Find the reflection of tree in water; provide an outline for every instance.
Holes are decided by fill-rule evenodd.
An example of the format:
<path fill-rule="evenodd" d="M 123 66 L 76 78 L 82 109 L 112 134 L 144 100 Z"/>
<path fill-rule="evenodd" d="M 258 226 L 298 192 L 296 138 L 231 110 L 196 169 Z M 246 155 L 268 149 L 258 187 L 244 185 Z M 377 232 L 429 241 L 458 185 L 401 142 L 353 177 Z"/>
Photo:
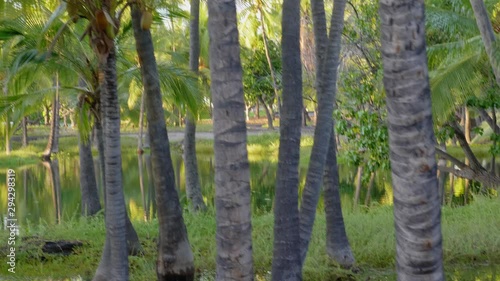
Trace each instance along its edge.
<path fill-rule="evenodd" d="M 54 160 L 42 162 L 48 171 L 50 182 L 52 189 L 52 201 L 56 216 L 56 224 L 59 224 L 61 221 L 61 184 L 60 179 L 59 164 L 58 159 L 54 159 Z"/>

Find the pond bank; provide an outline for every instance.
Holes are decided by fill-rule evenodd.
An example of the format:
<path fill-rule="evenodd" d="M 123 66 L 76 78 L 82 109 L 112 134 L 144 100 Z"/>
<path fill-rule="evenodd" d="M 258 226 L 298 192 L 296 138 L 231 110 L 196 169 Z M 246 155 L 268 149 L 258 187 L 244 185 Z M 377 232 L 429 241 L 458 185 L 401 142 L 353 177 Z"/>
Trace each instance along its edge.
<path fill-rule="evenodd" d="M 87 219 L 73 219 L 54 226 L 49 226 L 42 222 L 30 224 L 22 230 L 16 246 L 24 250 L 17 254 L 16 275 L 7 275 L 7 263 L 0 264 L 0 276 L 8 277 L 8 280 L 24 280 L 37 278 L 36 280 L 60 279 L 79 276 L 85 281 L 92 276 L 98 264 L 104 240 L 104 223 L 102 217 Z M 308 256 L 303 272 L 304 280 L 395 280 L 394 269 L 394 228 L 392 210 L 391 206 L 381 206 L 367 210 L 361 209 L 357 211 L 344 210 L 347 231 L 357 262 L 355 273 L 337 268 L 331 262 L 325 252 L 325 223 L 324 214 L 318 215 Z M 444 261 L 448 280 L 500 280 L 495 275 L 500 269 L 492 266 L 500 263 L 500 222 L 497 217 L 500 206 L 500 200 L 479 197 L 470 205 L 457 208 L 443 207 Z M 186 212 L 185 218 L 195 259 L 198 274 L 205 276 L 203 280 L 211 280 L 215 270 L 215 224 L 214 213 L 212 209 L 206 213 L 198 215 Z M 273 215 L 268 213 L 253 216 L 253 250 L 255 273 L 260 277 L 255 280 L 268 280 L 272 259 Z M 145 250 L 144 257 L 129 257 L 131 280 L 152 280 L 156 276 L 154 270 L 156 255 L 157 221 L 147 222 L 135 221 L 134 223 Z M 22 237 L 33 237 L 46 240 L 77 240 L 83 242 L 83 246 L 78 248 L 75 254 L 65 256 L 44 254 L 40 249 L 33 247 L 28 243 L 24 244 Z M 0 241 L 7 241 L 7 231 L 0 231 Z M 1 254 L 4 255 L 5 245 L 0 245 Z"/>

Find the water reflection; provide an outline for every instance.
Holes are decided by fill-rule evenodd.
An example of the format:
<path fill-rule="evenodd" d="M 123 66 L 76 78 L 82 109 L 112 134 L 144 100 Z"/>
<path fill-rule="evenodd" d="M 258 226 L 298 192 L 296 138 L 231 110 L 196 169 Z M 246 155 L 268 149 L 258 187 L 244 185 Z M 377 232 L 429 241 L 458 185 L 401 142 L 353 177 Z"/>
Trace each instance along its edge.
<path fill-rule="evenodd" d="M 60 159 L 31 166 L 15 168 L 18 176 L 17 183 L 17 215 L 21 224 L 28 222 L 37 223 L 42 221 L 47 224 L 55 224 L 68 218 L 80 216 L 80 196 L 79 178 L 80 165 L 77 157 L 61 157 Z M 138 156 L 134 151 L 122 154 L 123 164 L 123 183 L 128 210 L 132 220 L 149 220 L 155 216 L 156 210 L 155 194 L 152 177 L 150 156 L 146 154 Z M 275 178 L 277 167 L 276 161 L 261 158 L 250 161 L 251 184 L 252 190 L 252 208 L 254 213 L 267 213 L 273 209 Z M 389 172 L 379 171 L 371 177 L 367 174 L 359 193 L 359 202 L 364 202 L 368 204 L 388 205 L 392 204 L 393 194 Z M 460 205 L 470 202 L 471 198 L 470 192 L 478 192 L 478 185 L 449 175 L 444 178 L 443 204 Z M 213 155 L 200 154 L 198 158 L 199 175 L 203 198 L 207 206 L 213 206 L 215 192 Z M 348 208 L 353 207 L 353 199 L 355 194 L 356 168 L 339 165 L 341 200 L 343 205 Z M 173 153 L 172 158 L 175 174 L 178 178 L 176 185 L 179 191 L 181 203 L 187 206 L 187 197 L 185 193 L 184 165 L 181 153 Z M 6 188 L 0 188 L 0 214 L 4 216 L 6 211 L 7 193 Z M 95 169 L 101 201 L 103 203 L 103 190 L 100 169 Z M 299 172 L 299 182 L 303 188 L 308 168 L 303 167 Z M 5 171 L 0 171 L 0 187 L 5 184 L 6 176 Z M 318 209 L 324 209 L 323 199 L 320 199 Z M 95 167 L 100 167 L 99 159 L 95 158 Z"/>

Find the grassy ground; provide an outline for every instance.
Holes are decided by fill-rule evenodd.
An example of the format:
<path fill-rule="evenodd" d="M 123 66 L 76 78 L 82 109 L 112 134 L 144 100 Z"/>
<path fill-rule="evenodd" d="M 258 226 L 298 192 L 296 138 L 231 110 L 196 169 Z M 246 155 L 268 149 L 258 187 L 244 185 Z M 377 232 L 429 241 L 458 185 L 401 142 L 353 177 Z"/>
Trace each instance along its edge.
<path fill-rule="evenodd" d="M 78 276 L 89 281 L 98 264 L 104 240 L 104 223 L 101 217 L 87 219 L 74 219 L 56 226 L 38 225 L 31 225 L 22 229 L 18 244 L 16 272 L 14 276 L 20 280 L 33 280 L 37 277 L 60 279 Z M 357 261 L 356 273 L 338 268 L 329 259 L 325 252 L 325 220 L 323 214 L 318 215 L 308 256 L 303 272 L 304 280 L 394 280 L 394 233 L 392 207 L 378 207 L 369 211 L 344 211 L 347 232 Z M 480 272 L 487 265 L 500 263 L 500 225 L 497 216 L 500 205 L 500 200 L 478 197 L 472 205 L 459 208 L 443 208 L 444 261 L 448 280 L 497 280 L 488 273 L 484 273 L 489 279 L 481 279 Z M 185 213 L 185 218 L 195 259 L 199 280 L 213 280 L 215 265 L 215 222 L 213 209 L 204 214 Z M 256 280 L 268 280 L 272 259 L 273 214 L 253 216 L 253 251 Z M 155 276 L 154 270 L 156 254 L 157 221 L 143 222 L 136 221 L 134 224 L 145 250 L 145 256 L 129 257 L 131 280 L 152 280 Z M 76 255 L 64 256 L 43 254 L 38 247 L 33 246 L 38 240 L 58 240 L 61 239 L 82 241 L 85 245 L 77 249 Z M 7 263 L 0 263 L 0 273 L 6 273 Z M 7 233 L 1 232 L 0 241 L 6 241 Z"/>

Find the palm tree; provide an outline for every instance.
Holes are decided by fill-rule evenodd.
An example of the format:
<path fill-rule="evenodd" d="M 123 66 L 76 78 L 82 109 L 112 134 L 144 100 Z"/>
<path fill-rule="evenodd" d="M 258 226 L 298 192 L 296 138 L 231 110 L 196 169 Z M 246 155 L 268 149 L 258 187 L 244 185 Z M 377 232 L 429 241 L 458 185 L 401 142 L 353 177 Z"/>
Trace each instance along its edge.
<path fill-rule="evenodd" d="M 186 193 L 191 202 L 191 205 L 194 210 L 199 210 L 204 211 L 206 206 L 203 200 L 199 178 L 196 153 L 196 144 L 195 140 L 196 126 L 194 115 L 188 113 L 186 116 L 185 125 L 184 148 L 185 177 L 186 183 Z M 200 45 L 199 30 L 199 19 L 200 13 L 199 8 L 200 4 L 200 0 L 191 0 L 190 36 L 190 46 L 189 59 L 190 69 L 198 76 L 199 70 Z"/>
<path fill-rule="evenodd" d="M 208 2 L 209 18 L 210 52 L 211 90 L 214 107 L 213 112 L 214 134 L 215 172 L 216 196 L 215 200 L 217 225 L 216 232 L 217 258 L 217 280 L 253 280 L 253 273 L 250 201 L 250 181 L 249 166 L 246 141 L 245 105 L 243 95 L 242 75 L 235 0 L 213 0 Z"/>
<path fill-rule="evenodd" d="M 158 206 L 158 216 L 160 231 L 159 251 L 157 261 L 157 272 L 158 280 L 194 280 L 194 273 L 193 256 L 188 239 L 186 227 L 182 216 L 182 212 L 175 184 L 175 178 L 172 163 L 164 114 L 156 61 L 153 44 L 149 28 L 141 24 L 141 17 L 143 23 L 150 12 L 141 10 L 138 4 L 132 4 L 132 21 L 136 43 L 136 47 L 139 58 L 145 93 L 145 102 L 150 140 L 154 184 L 156 192 L 156 199 Z"/>
<path fill-rule="evenodd" d="M 306 257 L 315 217 L 317 204 L 319 199 L 321 184 L 325 174 L 325 164 L 329 153 L 331 157 L 336 157 L 335 150 L 329 151 L 329 147 L 335 139 L 330 137 L 333 133 L 333 110 L 336 93 L 337 67 L 339 62 L 340 46 L 344 20 L 345 0 L 335 0 L 331 21 L 331 27 L 328 36 L 327 31 L 324 2 L 321 0 L 311 1 L 314 27 L 316 51 L 316 70 L 318 105 L 318 114 L 317 123 L 314 134 L 314 143 L 312 148 L 308 171 L 301 204 L 300 215 L 301 257 L 303 263 Z M 351 247 L 347 244 L 338 249 L 339 253 L 332 256 L 338 263 L 347 266 L 352 266 L 354 259 L 351 253 L 346 255 L 345 250 Z M 335 204 L 328 207 L 341 214 L 340 205 Z M 343 228 L 343 220 L 336 220 L 334 223 L 335 227 Z M 338 183 L 338 178 L 328 178 L 329 183 Z M 335 173 L 330 170 L 326 175 L 334 177 Z M 328 188 L 327 191 L 338 192 L 336 188 Z M 329 252 L 334 253 L 338 250 L 330 248 Z M 338 241 L 348 242 L 346 238 Z M 337 193 L 330 196 L 338 196 Z M 327 201 L 328 204 L 335 201 Z M 328 231 L 332 234 L 337 232 Z M 334 246 L 338 244 L 328 244 Z"/>
<path fill-rule="evenodd" d="M 298 196 L 300 148 L 302 111 L 302 69 L 300 49 L 300 0 L 284 0 L 283 5 L 282 35 L 283 101 L 280 119 L 280 139 L 277 176 L 276 182 L 274 216 L 275 214 L 272 274 L 272 280 L 302 280 L 300 246 Z"/>
<path fill-rule="evenodd" d="M 496 40 L 492 25 L 490 20 L 483 0 L 470 0 L 474 13 L 477 23 L 477 25 L 480 31 L 489 60 L 496 78 L 496 82 L 500 87 L 500 63 L 497 56 L 494 54 L 498 51 L 495 50 L 496 46 L 495 45 Z"/>
<path fill-rule="evenodd" d="M 382 56 L 384 69 L 384 84 L 387 97 L 390 156 L 394 194 L 394 210 L 396 233 L 396 257 L 398 280 L 444 280 L 442 257 L 441 212 L 438 191 L 437 168 L 434 148 L 436 141 L 434 136 L 425 40 L 424 1 L 414 1 L 409 4 L 399 0 L 392 0 L 380 2 Z"/>

